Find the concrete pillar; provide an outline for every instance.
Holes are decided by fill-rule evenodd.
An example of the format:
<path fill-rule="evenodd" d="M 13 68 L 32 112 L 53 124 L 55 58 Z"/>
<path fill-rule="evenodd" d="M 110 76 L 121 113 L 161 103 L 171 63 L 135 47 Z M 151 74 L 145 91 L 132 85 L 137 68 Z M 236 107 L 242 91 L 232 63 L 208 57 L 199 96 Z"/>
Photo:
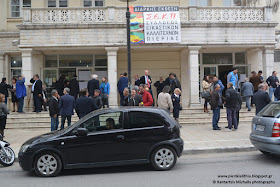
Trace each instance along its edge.
<path fill-rule="evenodd" d="M 110 91 L 109 100 L 109 104 L 111 108 L 115 108 L 118 107 L 118 101 L 117 80 L 117 52 L 119 48 L 120 47 L 106 47 L 105 50 L 107 51 L 108 61 L 108 81 L 110 85 Z"/>
<path fill-rule="evenodd" d="M 12 82 L 11 81 L 11 77 L 10 79 L 11 74 L 10 67 L 11 66 L 10 62 L 10 58 L 8 54 L 5 54 L 4 57 L 4 77 L 6 77 L 8 83 Z"/>
<path fill-rule="evenodd" d="M 25 85 L 31 85 L 30 80 L 33 76 L 33 71 L 32 54 L 32 49 L 28 48 L 29 49 L 21 49 L 22 57 L 22 75 L 26 76 L 25 77 Z"/>
<path fill-rule="evenodd" d="M 275 46 L 264 46 L 263 53 L 263 74 L 265 81 L 270 75 L 271 77 L 273 70 L 274 72 L 274 52 Z"/>
<path fill-rule="evenodd" d="M 259 70 L 263 70 L 263 56 L 262 52 L 263 53 L 262 49 L 258 48 L 256 49 L 255 49 L 247 51 L 247 63 L 251 65 L 251 71 L 255 71 L 258 72 Z"/>
<path fill-rule="evenodd" d="M 184 109 L 188 107 L 189 105 L 190 98 L 189 95 L 189 78 L 188 63 L 188 51 L 187 49 L 183 49 L 181 52 L 181 81 L 182 97 L 181 102 L 182 100 L 182 106 Z"/>
<path fill-rule="evenodd" d="M 189 87 L 190 99 L 190 107 L 201 105 L 199 101 L 199 51 L 201 48 L 201 46 L 189 46 L 188 48 L 189 52 L 188 59 L 189 73 L 190 77 L 189 81 L 190 85 Z"/>
<path fill-rule="evenodd" d="M 0 51 L 0 79 L 1 81 L 4 76 L 4 52 Z"/>

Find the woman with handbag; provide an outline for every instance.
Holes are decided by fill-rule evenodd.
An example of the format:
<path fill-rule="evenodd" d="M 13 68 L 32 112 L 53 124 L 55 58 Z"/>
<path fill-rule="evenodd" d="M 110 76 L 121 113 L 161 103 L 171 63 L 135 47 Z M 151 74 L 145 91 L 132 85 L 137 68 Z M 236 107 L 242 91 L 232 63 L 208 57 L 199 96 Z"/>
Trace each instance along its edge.
<path fill-rule="evenodd" d="M 207 108 L 209 100 L 210 92 L 211 83 L 209 83 L 209 76 L 205 75 L 203 80 L 202 83 L 203 93 L 202 91 L 202 96 L 205 100 L 204 107 L 204 112 L 208 113 L 208 109 Z"/>

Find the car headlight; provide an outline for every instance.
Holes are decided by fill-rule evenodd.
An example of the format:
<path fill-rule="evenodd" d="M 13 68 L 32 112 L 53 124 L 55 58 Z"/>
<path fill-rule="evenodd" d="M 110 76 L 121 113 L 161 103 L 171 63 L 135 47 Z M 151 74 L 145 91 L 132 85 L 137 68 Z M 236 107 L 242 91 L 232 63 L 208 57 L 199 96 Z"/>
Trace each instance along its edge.
<path fill-rule="evenodd" d="M 23 145 L 21 148 L 20 152 L 25 153 L 23 152 L 27 152 L 26 151 L 30 145 L 26 144 L 28 145 Z"/>

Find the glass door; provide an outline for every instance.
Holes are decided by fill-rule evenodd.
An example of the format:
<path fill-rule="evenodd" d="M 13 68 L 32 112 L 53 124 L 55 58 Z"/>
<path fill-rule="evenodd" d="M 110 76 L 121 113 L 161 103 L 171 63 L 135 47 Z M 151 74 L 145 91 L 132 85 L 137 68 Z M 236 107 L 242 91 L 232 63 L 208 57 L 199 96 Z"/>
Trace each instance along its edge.
<path fill-rule="evenodd" d="M 77 79 L 79 83 L 79 86 L 80 90 L 84 88 L 87 88 L 87 83 L 90 79 L 91 81 L 91 76 L 93 73 L 91 68 L 77 68 Z"/>
<path fill-rule="evenodd" d="M 42 71 L 42 73 L 43 77 L 42 75 L 43 80 L 42 78 L 43 84 L 44 84 L 46 88 L 47 96 L 48 98 L 51 97 L 51 91 L 55 88 L 55 84 L 57 80 L 58 74 L 57 68 L 53 69 L 54 68 L 44 68 Z"/>

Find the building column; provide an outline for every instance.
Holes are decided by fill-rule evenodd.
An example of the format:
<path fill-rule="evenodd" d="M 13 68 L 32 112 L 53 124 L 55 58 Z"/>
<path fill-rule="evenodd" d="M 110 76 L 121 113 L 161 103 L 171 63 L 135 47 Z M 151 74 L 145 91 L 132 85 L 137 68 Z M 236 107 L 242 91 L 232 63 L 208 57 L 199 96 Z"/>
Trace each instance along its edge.
<path fill-rule="evenodd" d="M 28 48 L 29 49 L 21 49 L 22 57 L 22 75 L 26 76 L 25 77 L 25 85 L 31 85 L 30 80 L 33 76 L 33 71 L 32 54 L 32 49 Z"/>
<path fill-rule="evenodd" d="M 115 108 L 118 107 L 118 99 L 117 82 L 117 52 L 119 48 L 120 47 L 106 47 L 105 50 L 107 51 L 108 61 L 108 81 L 110 85 L 109 106 L 110 105 L 111 108 Z"/>
<path fill-rule="evenodd" d="M 274 54 L 275 46 L 264 46 L 263 53 L 263 73 L 264 79 L 267 79 L 270 75 L 271 77 L 273 70 L 274 72 Z"/>
<path fill-rule="evenodd" d="M 181 102 L 182 100 L 182 106 L 183 108 L 187 108 L 189 105 L 190 98 L 189 95 L 189 79 L 188 64 L 188 51 L 187 49 L 183 49 L 181 52 L 181 81 L 182 97 Z"/>
<path fill-rule="evenodd" d="M 189 73 L 190 77 L 189 81 L 190 87 L 189 85 L 190 101 L 190 107 L 201 105 L 199 101 L 199 51 L 201 48 L 201 46 L 189 46 L 188 48 L 189 52 L 188 61 Z"/>
<path fill-rule="evenodd" d="M 263 53 L 262 49 L 258 48 L 250 50 L 247 51 L 247 63 L 251 65 L 251 71 L 255 71 L 258 72 L 259 70 L 263 70 L 263 56 L 262 52 Z"/>
<path fill-rule="evenodd" d="M 4 54 L 5 56 L 4 52 L 0 51 L 0 79 L 1 81 L 4 76 Z"/>

